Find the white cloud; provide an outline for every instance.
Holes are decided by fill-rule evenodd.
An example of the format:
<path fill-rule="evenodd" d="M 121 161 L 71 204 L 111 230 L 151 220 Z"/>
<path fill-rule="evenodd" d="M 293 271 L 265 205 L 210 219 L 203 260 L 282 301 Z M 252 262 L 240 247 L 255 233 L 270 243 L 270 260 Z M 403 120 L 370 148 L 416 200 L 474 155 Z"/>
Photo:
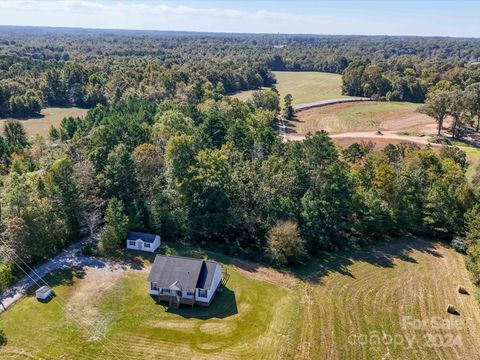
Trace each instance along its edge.
<path fill-rule="evenodd" d="M 121 1 L 110 3 L 104 3 L 92 0 L 65 0 L 61 1 L 47 0 L 20 0 L 14 1 L 2 0 L 0 4 L 0 23 L 24 25 L 77 26 L 106 28 L 104 27 L 151 29 L 168 29 L 183 30 L 244 32 L 261 31 L 278 32 L 287 25 L 295 31 L 301 30 L 305 31 L 306 26 L 333 23 L 331 17 L 316 15 L 294 15 L 283 12 L 278 12 L 262 10 L 249 11 L 221 8 L 211 8 L 169 5 L 164 3 L 132 2 Z"/>
<path fill-rule="evenodd" d="M 342 2 L 343 6 L 331 6 L 332 2 L 318 0 L 310 2 L 284 2 L 277 0 L 274 7 L 261 8 L 262 4 L 250 10 L 238 3 L 225 1 L 216 6 L 204 7 L 200 1 L 188 6 L 164 0 L 140 0 L 136 1 L 120 0 L 0 0 L 0 25 L 60 26 L 71 27 L 132 29 L 147 30 L 183 30 L 187 31 L 291 33 L 344 34 L 392 34 L 470 36 L 480 36 L 480 24 L 475 17 L 477 12 L 460 8 L 462 17 L 449 14 L 442 16 L 440 9 L 435 9 L 425 20 L 425 12 L 414 8 L 415 2 L 396 3 L 384 2 Z"/>
<path fill-rule="evenodd" d="M 173 6 L 165 4 L 150 4 L 146 3 L 118 2 L 109 4 L 88 0 L 67 0 L 57 1 L 49 0 L 45 1 L 37 0 L 23 0 L 11 1 L 5 0 L 0 2 L 0 9 L 20 10 L 53 11 L 66 11 L 79 13 L 92 10 L 107 13 L 120 13 L 132 15 L 141 15 L 145 16 L 158 15 L 194 15 L 236 18 L 234 17 L 266 17 L 278 15 L 286 15 L 281 13 L 275 14 L 264 11 L 248 12 L 231 9 L 207 8 L 199 8 L 183 6 Z"/>

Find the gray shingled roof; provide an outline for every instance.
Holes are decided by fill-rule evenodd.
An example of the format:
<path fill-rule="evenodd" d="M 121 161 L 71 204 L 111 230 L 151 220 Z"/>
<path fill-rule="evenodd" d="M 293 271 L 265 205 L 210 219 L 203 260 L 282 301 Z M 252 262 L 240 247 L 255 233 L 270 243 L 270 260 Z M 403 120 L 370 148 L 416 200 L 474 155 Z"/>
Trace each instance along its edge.
<path fill-rule="evenodd" d="M 138 232 L 129 232 L 127 236 L 127 240 L 136 240 L 140 239 L 144 242 L 146 242 L 153 243 L 155 239 L 156 235 L 157 234 L 153 234 Z"/>
<path fill-rule="evenodd" d="M 192 291 L 197 288 L 204 289 L 209 289 L 211 285 L 217 263 L 200 259 L 175 256 L 171 256 L 157 255 L 154 262 L 153 266 L 148 278 L 149 282 L 157 283 L 158 287 L 162 288 L 181 289 L 184 291 Z"/>
<path fill-rule="evenodd" d="M 202 268 L 196 287 L 200 289 L 210 289 L 214 274 L 217 263 L 209 261 L 204 261 L 204 265 Z"/>

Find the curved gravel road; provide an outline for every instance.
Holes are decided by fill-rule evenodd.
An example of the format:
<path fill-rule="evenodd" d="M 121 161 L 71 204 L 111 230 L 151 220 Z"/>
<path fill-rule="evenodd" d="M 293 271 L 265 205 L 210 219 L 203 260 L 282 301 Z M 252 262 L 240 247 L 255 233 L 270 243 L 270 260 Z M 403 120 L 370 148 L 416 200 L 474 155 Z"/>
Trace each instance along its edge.
<path fill-rule="evenodd" d="M 319 107 L 336 104 L 343 103 L 354 102 L 369 101 L 373 101 L 369 98 L 365 98 L 357 97 L 355 98 L 342 98 L 323 100 L 307 103 L 305 103 L 293 106 L 294 112 L 296 112 L 312 108 Z"/>

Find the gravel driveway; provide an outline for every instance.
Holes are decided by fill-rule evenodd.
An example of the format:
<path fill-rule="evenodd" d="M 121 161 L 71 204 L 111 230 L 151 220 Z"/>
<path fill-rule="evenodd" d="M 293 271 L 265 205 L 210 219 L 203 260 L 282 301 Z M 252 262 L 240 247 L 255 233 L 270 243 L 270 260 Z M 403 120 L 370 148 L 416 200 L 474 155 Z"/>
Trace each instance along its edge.
<path fill-rule="evenodd" d="M 45 285 L 39 279 L 53 271 L 59 269 L 63 269 L 75 267 L 90 267 L 103 268 L 109 266 L 102 260 L 94 257 L 84 256 L 76 256 L 80 249 L 91 239 L 89 238 L 80 241 L 70 246 L 54 257 L 45 263 L 34 268 L 33 271 L 28 271 L 28 269 L 18 258 L 14 258 L 24 270 L 28 272 L 28 276 L 25 276 L 20 280 L 7 289 L 4 293 L 0 295 L 0 314 L 13 304 L 24 296 L 31 287 L 40 287 L 40 285 Z"/>

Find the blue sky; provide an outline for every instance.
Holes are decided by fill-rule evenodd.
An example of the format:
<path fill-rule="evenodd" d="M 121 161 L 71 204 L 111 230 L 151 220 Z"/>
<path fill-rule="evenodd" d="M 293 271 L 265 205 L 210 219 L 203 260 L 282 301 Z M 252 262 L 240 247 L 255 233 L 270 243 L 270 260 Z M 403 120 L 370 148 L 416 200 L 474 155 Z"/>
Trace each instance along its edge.
<path fill-rule="evenodd" d="M 206 1 L 138 0 L 0 0 L 0 25 L 26 25 L 159 30 L 177 30 L 227 32 L 345 34 L 429 35 L 480 37 L 480 1 L 430 0 L 376 1 L 348 0 L 326 1 L 321 0 L 299 1 L 280 0 L 272 1 L 237 0 L 224 1 L 216 0 Z"/>

